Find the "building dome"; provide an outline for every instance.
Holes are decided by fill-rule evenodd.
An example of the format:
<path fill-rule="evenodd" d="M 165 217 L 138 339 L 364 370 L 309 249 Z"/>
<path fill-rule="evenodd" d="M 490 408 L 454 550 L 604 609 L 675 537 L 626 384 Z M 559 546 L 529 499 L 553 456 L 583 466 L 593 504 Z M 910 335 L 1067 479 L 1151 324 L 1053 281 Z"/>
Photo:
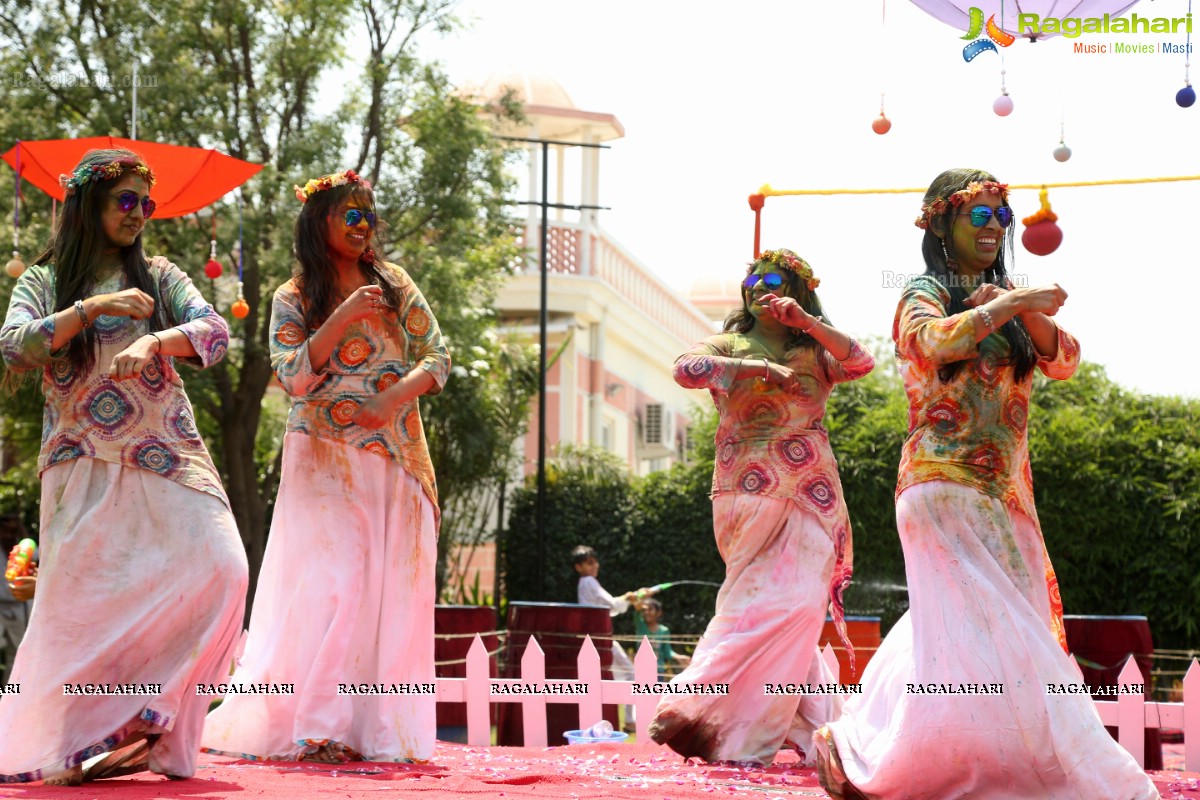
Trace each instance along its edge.
<path fill-rule="evenodd" d="M 624 137 L 624 127 L 613 114 L 585 111 L 576 106 L 566 91 L 556 80 L 545 74 L 510 65 L 494 71 L 482 84 L 465 86 L 463 94 L 486 106 L 495 102 L 509 89 L 514 91 L 515 99 L 520 102 L 528 123 L 524 125 L 502 125 L 498 132 L 511 136 L 554 139 L 567 141 L 586 140 L 592 142 L 610 141 Z"/>
<path fill-rule="evenodd" d="M 577 108 L 565 89 L 555 80 L 547 75 L 523 69 L 513 65 L 507 65 L 491 74 L 473 93 L 484 100 L 495 100 L 502 96 L 506 89 L 513 89 L 515 96 L 524 106 L 536 106 L 549 108 L 572 109 Z"/>
<path fill-rule="evenodd" d="M 740 307 L 742 302 L 739 288 L 736 279 L 727 274 L 722 275 L 710 274 L 699 277 L 689 291 L 688 300 L 712 320 L 719 322 L 724 320 L 730 312 Z"/>

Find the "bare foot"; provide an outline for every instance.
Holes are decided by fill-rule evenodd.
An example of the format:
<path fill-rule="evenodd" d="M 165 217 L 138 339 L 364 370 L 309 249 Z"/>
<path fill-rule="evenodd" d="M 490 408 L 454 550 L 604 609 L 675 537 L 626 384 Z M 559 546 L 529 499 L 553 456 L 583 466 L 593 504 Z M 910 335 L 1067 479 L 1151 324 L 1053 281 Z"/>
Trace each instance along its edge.
<path fill-rule="evenodd" d="M 78 786 L 82 784 L 83 772 L 81 764 L 54 775 L 43 780 L 43 785 L 52 786 Z"/>

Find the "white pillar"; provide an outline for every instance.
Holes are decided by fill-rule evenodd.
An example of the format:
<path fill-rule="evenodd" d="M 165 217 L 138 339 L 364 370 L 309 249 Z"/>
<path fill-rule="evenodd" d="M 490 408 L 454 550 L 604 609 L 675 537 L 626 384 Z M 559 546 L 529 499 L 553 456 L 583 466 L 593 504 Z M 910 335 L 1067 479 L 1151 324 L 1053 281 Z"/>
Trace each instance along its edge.
<path fill-rule="evenodd" d="M 590 399 L 589 440 L 592 445 L 599 446 L 603 443 L 603 411 L 607 396 L 607 388 L 604 355 L 606 332 L 606 323 L 607 309 L 602 309 L 600 320 L 590 325 L 589 333 L 589 355 L 592 361 L 592 391 Z"/>
<path fill-rule="evenodd" d="M 598 149 L 591 147 L 581 147 L 580 205 L 598 205 Z M 585 208 L 580 215 L 580 242 L 579 267 L 581 275 L 593 275 L 592 255 L 593 249 L 592 245 L 594 238 L 599 235 L 597 210 Z M 580 141 L 586 144 L 595 143 L 596 138 L 591 126 L 583 125 Z"/>
<path fill-rule="evenodd" d="M 554 202 L 560 205 L 565 205 L 564 194 L 565 152 L 566 148 L 562 146 L 552 145 L 556 155 L 556 172 L 555 179 L 556 193 Z M 555 220 L 559 221 L 563 220 L 564 209 L 560 208 L 555 208 Z"/>
<path fill-rule="evenodd" d="M 525 254 L 525 263 L 527 268 L 538 258 L 538 227 L 540 223 L 540 208 L 535 204 L 540 201 L 539 188 L 541 184 L 540 179 L 540 144 L 529 143 L 529 164 L 527 217 L 524 246 Z M 538 138 L 538 131 L 536 121 L 530 128 L 529 138 Z"/>

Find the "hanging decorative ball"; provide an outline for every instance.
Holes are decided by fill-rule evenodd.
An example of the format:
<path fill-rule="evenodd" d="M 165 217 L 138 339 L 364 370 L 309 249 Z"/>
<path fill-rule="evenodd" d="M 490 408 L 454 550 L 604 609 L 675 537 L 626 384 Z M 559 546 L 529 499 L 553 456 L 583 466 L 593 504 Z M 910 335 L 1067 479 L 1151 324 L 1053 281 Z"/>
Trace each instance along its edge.
<path fill-rule="evenodd" d="M 6 263 L 5 271 L 8 276 L 15 279 L 20 277 L 26 269 L 25 263 L 21 260 L 19 256 L 14 254 L 14 257 Z"/>
<path fill-rule="evenodd" d="M 205 264 L 204 271 L 207 277 L 213 280 L 220 278 L 223 273 L 223 268 L 220 262 L 214 259 L 211 259 Z"/>
<path fill-rule="evenodd" d="M 1063 237 L 1063 233 L 1060 227 L 1054 221 L 1043 221 L 1026 227 L 1022 235 L 1022 244 L 1030 252 L 1036 255 L 1043 256 L 1048 255 L 1056 250 L 1061 244 Z"/>
<path fill-rule="evenodd" d="M 993 101 L 993 110 L 996 115 L 1003 117 L 1008 116 L 1013 110 L 1014 104 L 1010 96 L 1006 92 Z"/>
<path fill-rule="evenodd" d="M 1053 155 L 1056 161 L 1061 162 L 1066 162 L 1071 157 L 1072 153 L 1071 149 L 1060 141 L 1060 145 L 1053 150 Z"/>
<path fill-rule="evenodd" d="M 1188 85 L 1176 93 L 1176 102 L 1180 107 L 1187 108 L 1192 106 L 1196 100 L 1196 91 L 1192 86 Z"/>
<path fill-rule="evenodd" d="M 1031 253 L 1041 256 L 1049 255 L 1059 247 L 1063 238 L 1063 232 L 1057 224 L 1057 216 L 1051 209 L 1046 188 L 1042 188 L 1039 193 L 1041 208 L 1032 215 L 1023 219 L 1022 224 L 1026 227 L 1021 237 L 1023 246 Z"/>
<path fill-rule="evenodd" d="M 231 312 L 234 317 L 238 319 L 242 319 L 248 316 L 250 308 L 247 302 L 243 299 L 240 298 L 231 305 Z"/>
<path fill-rule="evenodd" d="M 893 124 L 882 112 L 872 123 L 872 129 L 876 134 L 881 135 L 887 134 Z"/>

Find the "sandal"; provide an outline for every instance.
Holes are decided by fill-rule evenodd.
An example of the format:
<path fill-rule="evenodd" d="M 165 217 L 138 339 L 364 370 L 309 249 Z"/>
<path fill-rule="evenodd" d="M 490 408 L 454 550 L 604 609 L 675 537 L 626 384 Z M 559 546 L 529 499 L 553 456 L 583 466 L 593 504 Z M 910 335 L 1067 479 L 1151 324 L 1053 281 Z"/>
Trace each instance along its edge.
<path fill-rule="evenodd" d="M 109 752 L 89 761 L 83 768 L 82 782 L 88 782 L 108 778 L 120 777 L 150 770 L 149 757 L 151 742 L 144 738 L 130 745 Z"/>

